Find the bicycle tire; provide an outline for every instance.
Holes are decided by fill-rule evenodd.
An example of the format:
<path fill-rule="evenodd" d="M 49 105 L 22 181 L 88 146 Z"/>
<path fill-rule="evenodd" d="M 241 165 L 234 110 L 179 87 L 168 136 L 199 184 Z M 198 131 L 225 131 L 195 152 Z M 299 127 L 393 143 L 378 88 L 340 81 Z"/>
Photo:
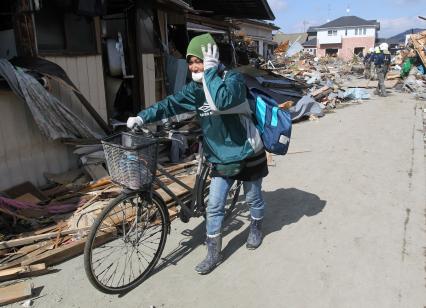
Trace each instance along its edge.
<path fill-rule="evenodd" d="M 152 193 L 152 198 L 147 198 L 147 195 L 136 191 L 131 193 L 124 193 L 112 200 L 96 219 L 91 229 L 86 242 L 84 252 L 84 265 L 86 274 L 90 282 L 95 288 L 104 293 L 110 294 L 123 293 L 127 292 L 139 285 L 146 279 L 154 268 L 160 258 L 165 245 L 170 226 L 170 222 L 167 209 L 164 203 L 158 195 Z M 106 245 L 121 240 L 124 244 L 129 243 L 135 248 L 129 255 L 127 246 L 125 249 L 117 245 L 118 253 L 117 264 L 115 268 L 116 272 L 121 259 L 125 259 L 122 277 L 126 271 L 126 266 L 128 262 L 132 262 L 133 256 L 137 257 L 139 263 L 136 264 L 140 270 L 141 261 L 147 261 L 147 266 L 137 274 L 131 273 L 129 281 L 125 283 L 123 276 L 123 284 L 114 286 L 112 284 L 108 284 L 111 277 L 106 281 L 101 281 L 99 276 L 105 272 L 104 277 L 113 266 L 113 263 L 107 266 L 103 261 L 93 261 L 93 252 L 99 248 Z M 117 237 L 115 238 L 98 241 L 105 231 L 102 227 L 112 224 L 115 231 L 110 232 Z M 121 212 L 118 208 L 120 204 L 130 203 L 132 209 L 136 198 L 136 215 L 132 211 L 127 219 L 128 207 Z M 147 259 L 148 253 L 143 253 L 138 249 L 143 245 L 155 251 L 150 261 Z M 148 243 L 154 243 L 153 237 L 156 233 L 160 233 L 159 242 L 155 243 L 156 248 L 150 247 Z M 98 276 L 96 275 L 94 265 L 106 267 Z M 110 250 L 112 248 L 106 248 L 103 253 L 107 256 L 113 256 L 115 252 Z M 156 231 L 148 236 L 143 234 L 147 230 L 156 230 L 157 226 L 160 226 L 160 231 Z M 143 214 L 146 218 L 145 225 L 141 226 Z M 132 225 L 127 234 L 125 229 L 127 225 Z M 135 227 L 136 237 L 130 230 Z M 116 224 L 114 221 L 117 217 L 120 222 Z M 121 238 L 117 236 L 120 232 L 124 235 Z M 132 271 L 132 263 L 130 263 L 130 271 Z M 134 219 L 134 222 L 130 222 L 129 219 Z M 133 254 L 136 248 L 136 255 Z M 120 218 L 121 213 L 124 218 Z M 107 224 L 108 217 L 110 220 Z"/>
<path fill-rule="evenodd" d="M 209 173 L 210 173 L 210 166 L 204 165 L 202 170 L 200 174 L 197 195 L 197 203 L 199 206 L 199 210 L 205 218 L 205 216 L 208 200 L 209 190 L 209 185 L 207 185 Z M 230 215 L 235 208 L 235 206 L 238 201 L 239 196 L 242 184 L 242 181 L 235 181 L 228 192 L 228 195 L 225 204 L 225 218 L 230 216 Z"/>

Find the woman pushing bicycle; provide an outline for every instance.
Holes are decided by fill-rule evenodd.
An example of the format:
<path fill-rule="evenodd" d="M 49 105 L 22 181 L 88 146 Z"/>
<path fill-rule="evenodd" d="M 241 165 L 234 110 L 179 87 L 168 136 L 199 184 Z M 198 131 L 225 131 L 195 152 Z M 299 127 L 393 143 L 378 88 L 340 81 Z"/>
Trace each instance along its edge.
<path fill-rule="evenodd" d="M 246 245 L 247 249 L 256 249 L 262 243 L 262 234 L 261 230 L 265 204 L 261 193 L 262 180 L 268 173 L 267 161 L 261 138 L 253 122 L 247 97 L 246 88 L 243 77 L 236 71 L 225 71 L 223 65 L 219 63 L 219 55 L 216 43 L 210 34 L 203 34 L 193 38 L 188 45 L 186 57 L 189 69 L 192 74 L 192 81 L 184 86 L 182 90 L 175 94 L 167 97 L 163 100 L 142 111 L 135 117 L 130 117 L 127 122 L 127 127 L 132 128 L 190 111 L 196 111 L 203 134 L 203 144 L 205 157 L 212 165 L 210 190 L 206 212 L 207 246 L 207 257 L 194 268 L 200 274 L 206 274 L 212 271 L 222 260 L 221 250 L 222 244 L 221 230 L 224 218 L 226 196 L 234 181 L 243 181 L 246 202 L 250 207 L 251 220 L 250 229 Z"/>

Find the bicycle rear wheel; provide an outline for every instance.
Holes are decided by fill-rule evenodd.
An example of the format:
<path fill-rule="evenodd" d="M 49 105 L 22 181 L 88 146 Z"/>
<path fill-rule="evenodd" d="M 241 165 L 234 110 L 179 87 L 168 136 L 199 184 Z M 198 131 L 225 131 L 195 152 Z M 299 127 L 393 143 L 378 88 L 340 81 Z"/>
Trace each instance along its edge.
<path fill-rule="evenodd" d="M 199 211 L 205 216 L 208 200 L 210 183 L 209 179 L 210 169 L 209 165 L 205 165 L 202 170 L 199 180 L 197 196 L 197 203 L 199 206 Z M 225 204 L 225 218 L 229 217 L 233 210 L 234 210 L 240 194 L 242 183 L 241 181 L 235 181 L 228 192 Z"/>
<path fill-rule="evenodd" d="M 162 200 L 154 194 L 150 201 L 146 193 L 133 192 L 129 194 L 123 194 L 114 199 L 101 213 L 92 227 L 85 245 L 84 256 L 84 263 L 87 276 L 92 285 L 102 292 L 111 294 L 129 291 L 141 283 L 150 273 L 158 261 L 164 248 L 170 223 L 167 210 Z"/>

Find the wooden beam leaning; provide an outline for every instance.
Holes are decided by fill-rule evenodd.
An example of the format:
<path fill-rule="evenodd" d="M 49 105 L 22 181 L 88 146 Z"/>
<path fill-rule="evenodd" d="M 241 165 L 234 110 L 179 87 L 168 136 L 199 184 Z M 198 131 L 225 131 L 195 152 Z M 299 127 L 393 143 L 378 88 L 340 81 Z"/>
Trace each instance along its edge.
<path fill-rule="evenodd" d="M 57 232 L 53 232 L 44 234 L 37 235 L 5 241 L 0 242 L 0 249 L 21 246 L 31 244 L 42 240 L 56 238 L 59 234 L 59 236 L 72 234 L 76 234 L 80 232 L 84 232 L 89 230 L 91 228 L 87 227 L 86 228 L 76 229 Z"/>
<path fill-rule="evenodd" d="M 4 305 L 14 303 L 18 301 L 21 301 L 30 298 L 32 295 L 32 286 L 31 284 L 26 282 L 21 282 L 23 283 L 19 283 L 0 288 L 0 305 Z"/>
<path fill-rule="evenodd" d="M 46 266 L 44 263 L 40 263 L 42 264 L 37 264 L 26 266 L 22 266 L 8 269 L 0 271 L 0 282 L 6 281 L 19 278 L 38 275 L 45 273 L 47 271 Z"/>

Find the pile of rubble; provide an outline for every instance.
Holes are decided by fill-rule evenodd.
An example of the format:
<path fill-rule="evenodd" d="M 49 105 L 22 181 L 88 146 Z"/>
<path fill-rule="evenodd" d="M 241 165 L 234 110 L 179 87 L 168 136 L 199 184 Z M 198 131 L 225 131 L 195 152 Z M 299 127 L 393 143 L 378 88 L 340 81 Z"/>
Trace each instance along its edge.
<path fill-rule="evenodd" d="M 83 253 L 85 243 L 90 229 L 94 221 L 102 210 L 107 206 L 110 201 L 121 193 L 122 188 L 111 181 L 110 177 L 104 177 L 96 181 L 85 183 L 90 174 L 77 169 L 61 174 L 47 174 L 50 183 L 47 187 L 38 188 L 28 182 L 11 188 L 1 193 L 0 200 L 0 282 L 10 281 L 9 285 L 0 288 L 0 305 L 23 300 L 28 297 L 34 296 L 31 283 L 15 281 L 22 278 L 50 273 L 50 267 Z M 185 163 L 164 166 L 165 170 L 192 188 L 194 184 L 197 161 L 193 160 Z M 183 198 L 190 195 L 190 191 L 164 177 L 159 179 L 176 195 Z M 176 218 L 178 213 L 174 200 L 165 192 L 157 187 L 157 191 L 162 197 L 168 208 L 171 220 Z M 122 222 L 116 221 L 116 226 Z"/>
<path fill-rule="evenodd" d="M 369 99 L 369 94 L 362 88 L 367 88 L 369 85 L 352 88 L 344 85 L 355 76 L 361 79 L 364 69 L 361 59 L 356 56 L 350 61 L 345 61 L 336 57 L 325 57 L 319 58 L 300 50 L 294 53 L 289 53 L 292 47 L 287 42 L 279 45 L 274 54 L 274 59 L 260 66 L 274 75 L 294 80 L 305 85 L 305 90 L 303 94 L 310 97 L 327 109 L 331 109 L 336 108 L 339 104 L 353 100 Z"/>
<path fill-rule="evenodd" d="M 402 90 L 409 93 L 413 93 L 414 96 L 419 99 L 426 99 L 426 30 L 417 34 L 414 34 L 410 36 L 408 43 L 405 49 L 401 50 L 395 59 L 394 63 L 402 78 L 404 78 Z"/>

